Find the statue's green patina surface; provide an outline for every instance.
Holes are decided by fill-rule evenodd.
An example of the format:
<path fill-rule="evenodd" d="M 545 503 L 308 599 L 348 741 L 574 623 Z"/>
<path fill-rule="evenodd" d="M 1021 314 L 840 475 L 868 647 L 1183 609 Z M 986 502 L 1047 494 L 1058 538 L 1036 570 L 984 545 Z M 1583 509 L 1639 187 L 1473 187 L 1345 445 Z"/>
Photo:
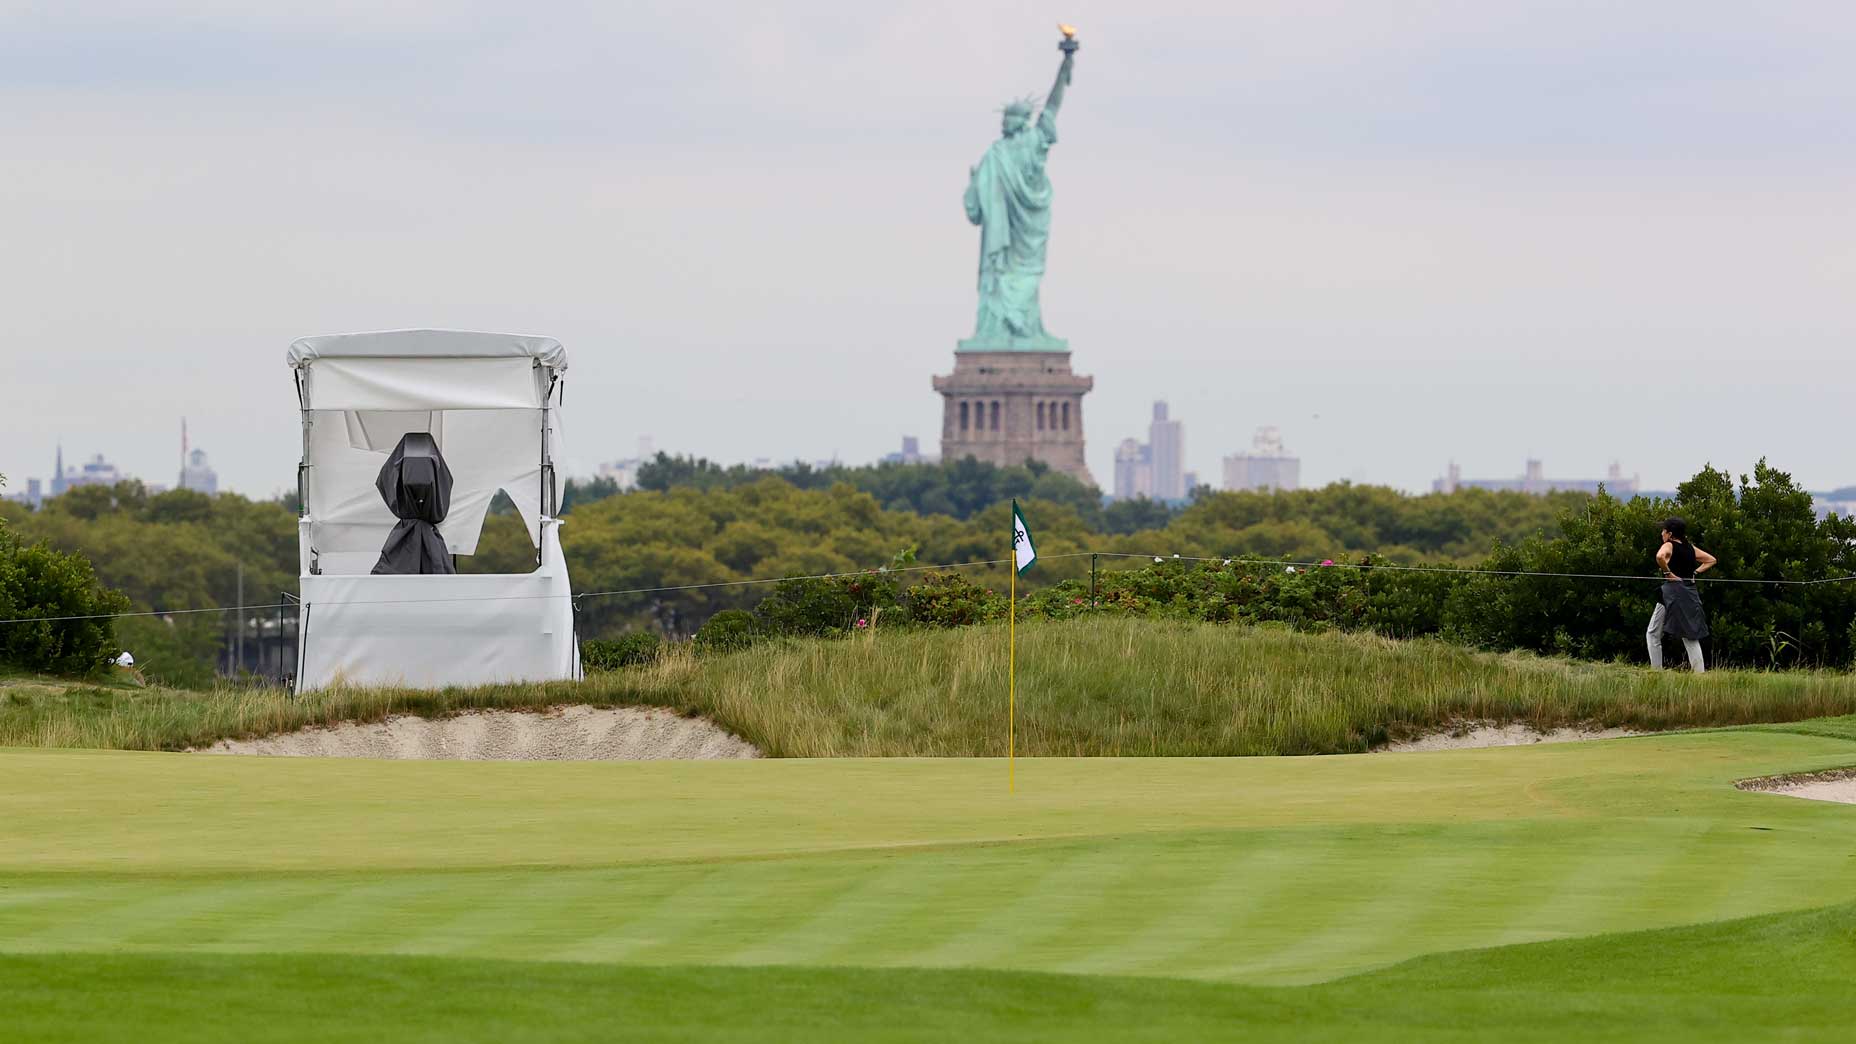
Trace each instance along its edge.
<path fill-rule="evenodd" d="M 990 146 L 978 165 L 971 168 L 964 201 L 968 220 L 981 228 L 978 316 L 974 336 L 958 344 L 961 351 L 1038 350 L 1067 351 L 1068 342 L 1045 331 L 1038 297 L 1050 228 L 1051 186 L 1045 172 L 1048 150 L 1057 141 L 1056 120 L 1071 74 L 1076 46 L 1066 26 L 1062 63 L 1042 109 L 1033 120 L 1031 103 L 1022 100 L 1009 103 L 1003 111 L 1002 136 Z"/>

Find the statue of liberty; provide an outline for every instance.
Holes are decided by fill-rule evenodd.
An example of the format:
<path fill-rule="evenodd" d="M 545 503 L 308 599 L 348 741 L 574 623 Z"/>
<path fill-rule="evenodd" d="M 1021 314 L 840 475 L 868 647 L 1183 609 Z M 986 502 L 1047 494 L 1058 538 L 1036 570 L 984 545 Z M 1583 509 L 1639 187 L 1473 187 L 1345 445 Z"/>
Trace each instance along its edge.
<path fill-rule="evenodd" d="M 1076 44 L 1073 27 L 1059 26 L 1065 36 L 1059 46 L 1064 55 L 1054 83 L 1034 121 L 1030 100 L 1014 100 L 1003 108 L 1002 135 L 971 170 L 964 200 L 968 220 L 981 228 L 978 317 L 974 337 L 960 342 L 961 350 L 1067 350 L 1067 342 L 1045 331 L 1039 301 L 1039 285 L 1044 272 L 1053 191 L 1045 172 L 1048 149 L 1057 141 L 1056 120 L 1072 71 Z"/>

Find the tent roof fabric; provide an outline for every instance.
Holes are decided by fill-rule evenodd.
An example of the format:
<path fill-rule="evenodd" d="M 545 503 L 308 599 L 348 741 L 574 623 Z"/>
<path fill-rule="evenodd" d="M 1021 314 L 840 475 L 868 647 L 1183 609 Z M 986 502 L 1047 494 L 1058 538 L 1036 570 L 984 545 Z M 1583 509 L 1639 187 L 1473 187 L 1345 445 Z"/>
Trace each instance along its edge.
<path fill-rule="evenodd" d="M 566 351 L 558 341 L 547 337 L 477 332 L 421 329 L 335 335 L 301 338 L 292 343 L 287 354 L 287 364 L 297 369 L 318 359 L 354 358 L 531 358 L 556 371 L 567 369 Z"/>

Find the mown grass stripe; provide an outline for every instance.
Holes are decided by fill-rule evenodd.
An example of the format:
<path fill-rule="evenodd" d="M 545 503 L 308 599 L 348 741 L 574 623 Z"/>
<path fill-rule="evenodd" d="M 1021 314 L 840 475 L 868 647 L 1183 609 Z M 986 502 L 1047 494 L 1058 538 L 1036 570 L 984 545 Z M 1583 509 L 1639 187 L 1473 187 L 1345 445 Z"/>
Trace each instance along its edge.
<path fill-rule="evenodd" d="M 1363 966 L 1390 964 L 1403 957 L 1403 941 L 1416 934 L 1429 935 L 1440 948 L 1452 948 L 1450 941 L 1459 931 L 1454 920 L 1460 907 L 1475 908 L 1489 882 L 1488 870 L 1506 863 L 1494 849 L 1435 829 L 1405 841 L 1404 858 L 1386 861 L 1382 871 L 1344 890 L 1344 903 L 1330 905 L 1330 915 L 1309 925 L 1300 937 L 1260 958 L 1200 967 L 1200 977 L 1280 984 L 1303 984 L 1329 978 L 1328 969 L 1342 959 Z M 1513 881 L 1503 881 L 1502 890 L 1513 887 Z"/>
<path fill-rule="evenodd" d="M 792 927 L 761 939 L 724 957 L 727 964 L 769 964 L 856 963 L 866 949 L 883 951 L 894 947 L 889 932 L 918 920 L 921 908 L 943 901 L 947 889 L 963 887 L 961 882 L 928 870 L 913 853 L 893 853 L 859 864 L 856 876 L 849 881 L 829 880 L 833 890 Z"/>
<path fill-rule="evenodd" d="M 1153 844 L 1107 837 L 1047 850 L 1048 873 L 1034 874 L 1028 865 L 1009 891 L 1007 915 L 992 923 L 982 923 L 958 939 L 947 939 L 924 957 L 925 965 L 1053 967 L 1095 949 L 1100 920 L 1095 913 L 1106 906 L 1144 906 L 1150 891 L 1149 864 Z"/>
<path fill-rule="evenodd" d="M 1283 842 L 1272 833 L 1258 833 L 1206 840 L 1195 846 L 1182 844 L 1178 857 L 1160 870 L 1145 903 L 1125 905 L 1123 917 L 1127 923 L 1084 957 L 1054 966 L 1065 972 L 1100 974 L 1139 974 L 1161 969 L 1173 971 L 1194 966 L 1194 956 L 1212 948 L 1226 954 L 1256 911 L 1270 903 L 1291 884 L 1305 854 L 1304 845 Z"/>

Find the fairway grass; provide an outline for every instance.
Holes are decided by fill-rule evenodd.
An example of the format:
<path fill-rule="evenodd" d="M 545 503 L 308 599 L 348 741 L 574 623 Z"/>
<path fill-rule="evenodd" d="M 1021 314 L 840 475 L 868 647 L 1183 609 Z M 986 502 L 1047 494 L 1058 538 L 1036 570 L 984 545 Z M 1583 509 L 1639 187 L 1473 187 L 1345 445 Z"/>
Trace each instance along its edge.
<path fill-rule="evenodd" d="M 1856 901 L 1856 809 L 1734 790 L 1733 779 L 1856 764 L 1856 743 L 1793 733 L 1720 732 L 1483 751 L 1306 759 L 1020 759 L 1017 794 L 1006 793 L 1002 761 L 954 759 L 615 763 L 398 762 L 15 750 L 0 754 L 0 951 L 414 954 L 648 964 L 970 967 L 1285 984 L 1317 982 L 1437 952 L 1711 921 Z"/>
<path fill-rule="evenodd" d="M 1121 618 L 1093 618 L 1023 627 L 1018 658 L 1018 752 L 1046 756 L 1206 756 L 1346 753 L 1467 721 L 1520 722 L 1542 729 L 1586 725 L 1648 731 L 1798 720 L 1856 713 L 1856 675 L 1825 672 L 1658 672 L 1632 666 L 1481 653 L 1437 641 L 1400 642 L 1361 634 L 1307 634 L 1276 628 Z M 773 757 L 969 757 L 1005 755 L 1006 641 L 1001 627 L 968 627 L 772 643 L 729 655 L 694 657 L 686 646 L 653 666 L 592 675 L 585 682 L 444 690 L 336 688 L 293 700 L 273 688 L 223 688 L 208 693 L 0 683 L 0 746 L 181 750 L 346 721 L 374 722 L 394 713 L 438 717 L 468 709 L 646 705 L 709 718 Z"/>
<path fill-rule="evenodd" d="M 243 758 L 104 751 L 0 750 L 0 1006 L 7 1040 L 872 1040 L 1834 1040 L 1856 994 L 1856 809 L 1734 790 L 1734 779 L 1856 764 L 1850 721 L 1574 744 L 1404 755 L 1289 759 L 1020 759 L 1018 793 L 1006 792 L 1003 762 L 987 759 L 465 763 Z"/>
<path fill-rule="evenodd" d="M 1445 1042 L 1676 1041 L 1687 1044 L 1846 1039 L 1856 979 L 1856 905 L 1724 923 L 1440 955 L 1313 987 L 1241 987 L 1176 980 L 1006 972 L 787 967 L 641 967 L 400 957 L 159 954 L 0 956 L 0 1007 L 17 1039 L 39 1041 L 540 1041 L 761 1042 L 832 1039 L 878 1043 L 958 1040 L 1168 1042 L 1212 1040 Z"/>

